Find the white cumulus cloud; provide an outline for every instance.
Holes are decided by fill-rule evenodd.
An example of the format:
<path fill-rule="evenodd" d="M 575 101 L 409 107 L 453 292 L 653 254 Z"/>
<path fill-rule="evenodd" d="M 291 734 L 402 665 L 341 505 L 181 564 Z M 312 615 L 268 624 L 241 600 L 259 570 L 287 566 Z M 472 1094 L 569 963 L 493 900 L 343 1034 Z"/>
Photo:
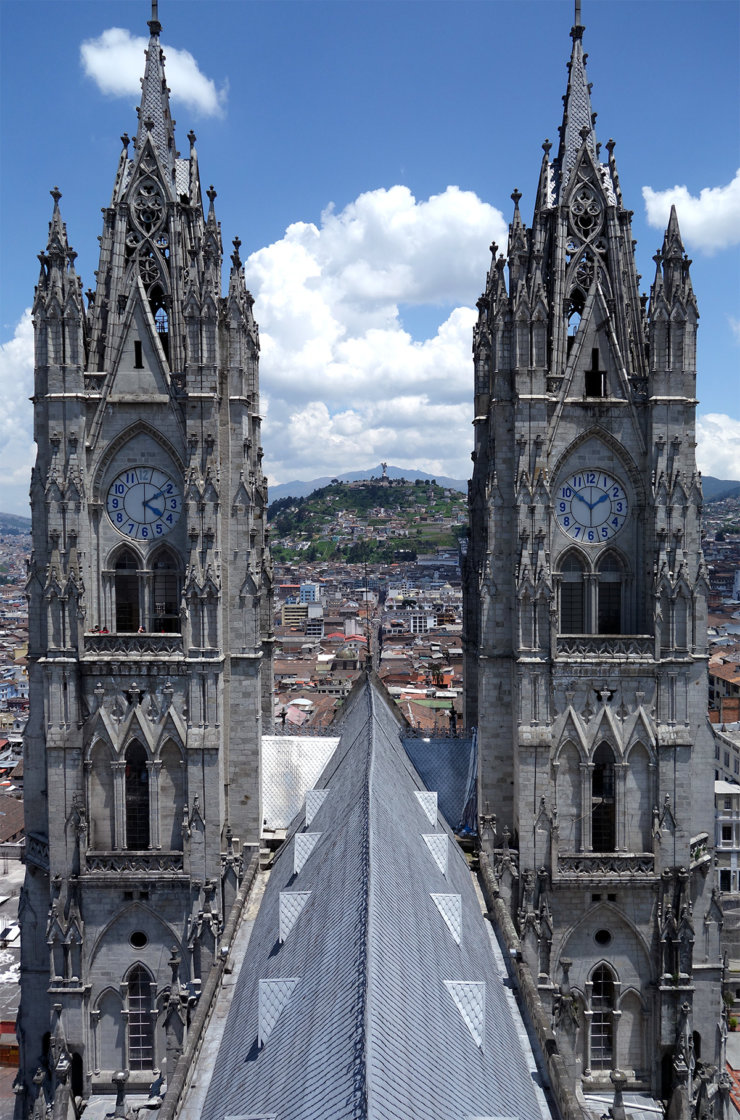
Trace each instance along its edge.
<path fill-rule="evenodd" d="M 140 79 L 143 72 L 143 57 L 149 41 L 122 28 L 113 27 L 104 31 L 97 38 L 84 41 L 80 49 L 82 67 L 86 75 L 92 79 L 103 93 L 114 97 L 133 96 L 138 99 L 141 91 Z M 227 95 L 226 85 L 220 88 L 200 71 L 196 59 L 186 51 L 163 45 L 166 61 L 166 75 L 173 99 L 180 100 L 195 112 L 205 116 L 222 116 Z"/>
<path fill-rule="evenodd" d="M 710 255 L 717 251 L 740 243 L 740 169 L 732 181 L 724 186 L 703 188 L 697 196 L 692 195 L 685 186 L 677 186 L 657 192 L 647 185 L 642 188 L 648 223 L 653 227 L 660 229 L 666 228 L 672 204 L 676 206 L 682 236 L 686 244 Z"/>
<path fill-rule="evenodd" d="M 697 418 L 696 430 L 697 434 L 697 464 L 700 471 L 704 474 L 724 480 L 740 480 L 740 421 L 724 414 L 710 413 Z"/>
<path fill-rule="evenodd" d="M 33 418 L 32 406 L 29 399 L 33 392 L 33 329 L 30 309 L 26 309 L 15 329 L 13 337 L 0 346 L 0 397 L 4 404 L 0 416 L 0 507 L 3 512 L 29 516 L 29 491 L 31 467 L 34 461 Z"/>
<path fill-rule="evenodd" d="M 328 206 L 318 224 L 302 222 L 291 225 L 281 240 L 254 253 L 246 263 L 247 281 L 255 297 L 262 338 L 261 380 L 268 418 L 264 428 L 265 466 L 274 483 L 376 465 L 379 460 L 462 478 L 470 473 L 472 385 L 471 341 L 476 299 L 484 283 L 492 238 L 505 245 L 508 232 L 502 214 L 472 193 L 453 186 L 426 200 L 416 200 L 408 188 L 400 185 L 364 193 L 340 211 Z M 425 339 L 415 339 L 404 323 L 405 308 L 421 309 L 434 325 Z"/>

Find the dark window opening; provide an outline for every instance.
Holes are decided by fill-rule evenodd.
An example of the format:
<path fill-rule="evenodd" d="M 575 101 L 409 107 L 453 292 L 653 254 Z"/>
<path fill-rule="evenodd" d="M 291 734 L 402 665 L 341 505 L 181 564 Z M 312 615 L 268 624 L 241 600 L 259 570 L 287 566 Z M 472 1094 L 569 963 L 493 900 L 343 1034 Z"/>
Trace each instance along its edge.
<path fill-rule="evenodd" d="M 150 291 L 150 305 L 152 313 L 154 317 L 157 334 L 167 359 L 169 360 L 169 321 L 167 312 L 165 306 L 165 300 L 164 295 L 160 287 L 156 286 Z"/>
<path fill-rule="evenodd" d="M 129 850 L 142 851 L 148 849 L 150 841 L 149 824 L 149 777 L 146 762 L 146 752 L 140 743 L 134 742 L 126 749 L 125 760 L 126 845 Z"/>
<path fill-rule="evenodd" d="M 585 371 L 585 395 L 588 397 L 602 398 L 606 396 L 606 374 L 604 370 L 600 369 L 599 362 L 599 352 L 598 348 L 592 348 L 592 362 L 591 369 Z"/>
<path fill-rule="evenodd" d="M 179 609 L 180 601 L 179 573 L 174 561 L 169 554 L 164 554 L 155 560 L 153 567 L 153 606 L 151 628 L 157 632 L 178 633 L 181 627 Z"/>
<path fill-rule="evenodd" d="M 150 1009 L 150 978 L 144 967 L 136 966 L 128 976 L 128 1010 L 129 1044 L 128 1048 L 129 1068 L 133 1070 L 151 1069 L 153 1065 L 154 1050 L 153 1045 L 153 1024 Z"/>
<path fill-rule="evenodd" d="M 586 632 L 585 590 L 583 567 L 580 561 L 574 556 L 569 556 L 564 562 L 561 569 L 560 608 L 560 632 L 564 634 L 582 634 Z"/>
<path fill-rule="evenodd" d="M 568 354 L 572 348 L 580 323 L 585 304 L 585 296 L 583 292 L 580 288 L 575 288 L 572 293 L 567 306 L 568 334 L 567 342 Z"/>
<path fill-rule="evenodd" d="M 612 976 L 606 966 L 599 966 L 593 975 L 591 1036 L 591 1068 L 596 1069 L 611 1069 L 613 1058 L 613 1020 L 612 1015 L 614 1008 L 614 985 Z"/>
<path fill-rule="evenodd" d="M 731 870 L 724 869 L 720 871 L 720 890 L 729 892 L 732 889 L 731 884 Z"/>
<path fill-rule="evenodd" d="M 608 553 L 599 564 L 598 571 L 598 634 L 622 634 L 622 569 L 617 557 L 612 553 Z"/>
<path fill-rule="evenodd" d="M 615 775 L 613 754 L 607 743 L 600 743 L 594 754 L 594 768 L 592 774 L 592 850 L 602 852 L 613 851 L 615 846 Z"/>
<path fill-rule="evenodd" d="M 126 549 L 117 559 L 115 567 L 115 595 L 116 631 L 120 633 L 135 633 L 139 626 L 139 587 L 138 564 L 134 555 Z"/>
<path fill-rule="evenodd" d="M 134 368 L 139 369 L 145 368 L 143 366 L 142 344 L 140 340 L 134 340 Z"/>

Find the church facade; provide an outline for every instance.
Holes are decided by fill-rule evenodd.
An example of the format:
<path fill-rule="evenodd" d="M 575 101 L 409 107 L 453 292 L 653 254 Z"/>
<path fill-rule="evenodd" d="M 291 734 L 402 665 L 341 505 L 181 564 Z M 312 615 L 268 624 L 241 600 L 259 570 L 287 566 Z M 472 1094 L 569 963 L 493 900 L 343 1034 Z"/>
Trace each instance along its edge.
<path fill-rule="evenodd" d="M 267 491 L 261 465 L 258 364 L 259 337 L 235 239 L 227 295 L 221 292 L 222 246 L 213 188 L 202 198 L 194 133 L 185 159 L 176 149 L 154 5 L 135 140 L 124 137 L 110 204 L 104 209 L 96 287 L 86 307 L 56 192 L 34 305 L 36 360 L 34 408 L 37 457 L 32 479 L 33 551 L 29 567 L 31 715 L 25 739 L 27 872 L 21 900 L 22 955 L 20 1116 L 37 1095 L 32 1076 L 41 1067 L 41 1091 L 51 1093 L 57 1080 L 69 1080 L 75 1096 L 110 1090 L 115 1072 L 128 1069 L 130 1086 L 148 1086 L 162 1061 L 172 962 L 194 998 L 206 978 L 238 886 L 241 860 L 260 839 L 259 750 L 263 715 L 271 716 L 271 577 L 265 527 Z"/>
<path fill-rule="evenodd" d="M 213 187 L 202 197 L 194 133 L 185 159 L 176 148 L 154 4 L 135 139 L 124 136 L 110 204 L 105 209 L 95 290 L 83 296 L 56 191 L 34 304 L 36 465 L 32 476 L 33 548 L 28 578 L 31 714 L 25 738 L 27 872 L 21 900 L 22 990 L 17 1118 L 96 1093 L 143 1092 L 165 1067 L 168 1078 L 188 1045 L 188 1019 L 220 954 L 227 919 L 244 905 L 243 868 L 260 843 L 260 739 L 272 716 L 272 595 L 259 415 L 259 338 L 236 239 L 226 295 L 221 293 L 222 246 Z M 716 1096 L 713 1069 L 723 1068 L 719 902 L 712 877 L 713 743 L 707 722 L 706 579 L 700 540 L 701 486 L 694 455 L 697 308 L 676 215 L 670 216 L 649 299 L 640 295 L 631 232 L 610 140 L 604 162 L 594 129 L 581 26 L 577 18 L 558 151 L 545 142 L 532 225 L 524 226 L 516 191 L 506 259 L 495 248 L 475 331 L 475 447 L 465 579 L 466 722 L 478 731 L 481 864 L 509 913 L 521 956 L 578 1095 L 623 1089 L 671 1101 L 677 1117 Z M 274 931 L 253 950 L 260 966 L 275 968 Z M 424 883 L 418 898 L 456 907 L 458 894 L 430 894 Z M 238 1074 L 266 1086 L 236 1048 Z M 393 742 L 393 767 L 413 769 Z M 483 979 L 455 978 L 480 996 Z M 378 697 L 369 685 L 362 694 L 371 714 Z M 361 723 L 356 699 L 347 726 Z M 436 795 L 418 788 L 419 806 Z M 406 927 L 420 943 L 417 918 Z M 340 845 L 329 872 L 347 855 Z"/>
<path fill-rule="evenodd" d="M 481 829 L 500 889 L 507 896 L 542 1003 L 584 1091 L 604 1089 L 617 1068 L 624 1087 L 661 1097 L 695 1099 L 700 1073 L 712 1065 L 723 1070 L 720 931 L 722 918 L 712 873 L 713 742 L 707 719 L 707 580 L 700 542 L 701 486 L 695 460 L 697 307 L 675 210 L 668 223 L 648 300 L 640 291 L 631 230 L 611 139 L 603 152 L 596 138 L 580 21 L 577 15 L 558 146 L 545 141 L 531 225 L 524 225 L 516 190 L 506 258 L 495 247 L 475 330 L 475 444 L 466 575 L 466 720 L 478 728 Z"/>

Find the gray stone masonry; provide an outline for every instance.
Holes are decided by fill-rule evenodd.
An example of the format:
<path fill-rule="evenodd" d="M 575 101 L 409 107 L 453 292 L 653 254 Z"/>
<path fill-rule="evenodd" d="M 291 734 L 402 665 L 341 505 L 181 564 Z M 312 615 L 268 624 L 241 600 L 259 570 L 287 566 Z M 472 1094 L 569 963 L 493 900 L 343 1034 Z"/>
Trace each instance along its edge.
<path fill-rule="evenodd" d="M 136 138 L 124 136 L 110 204 L 104 210 L 96 284 L 86 306 L 55 189 L 53 211 L 33 306 L 36 350 L 34 413 L 38 452 L 32 480 L 33 547 L 28 580 L 31 713 L 25 738 L 28 856 L 21 910 L 23 936 L 19 1118 L 37 1098 L 33 1077 L 41 1067 L 48 1101 L 69 1076 L 74 1095 L 111 1090 L 114 1072 L 128 1068 L 130 1086 L 151 1084 L 183 1030 L 174 1021 L 207 977 L 241 876 L 242 856 L 259 844 L 261 819 L 259 753 L 262 720 L 271 710 L 271 570 L 265 530 L 266 484 L 261 468 L 258 333 L 236 238 L 226 296 L 221 293 L 222 244 L 212 187 L 203 206 L 194 133 L 185 159 L 177 152 L 156 16 L 151 21 Z"/>
<path fill-rule="evenodd" d="M 630 224 L 610 140 L 605 163 L 596 140 L 582 43 L 583 27 L 576 25 L 557 156 L 545 147 L 531 228 L 524 226 L 516 192 L 506 260 L 495 245 L 475 331 L 475 465 L 470 490 L 470 535 L 465 567 L 467 720 L 478 729 L 480 753 L 479 802 L 496 855 L 493 863 L 547 1011 L 557 1006 L 558 1038 L 570 1050 L 573 1081 L 593 1090 L 608 1089 L 612 1070 L 623 1069 L 630 1087 L 694 1108 L 698 1060 L 723 1068 L 719 933 L 723 916 L 712 885 L 713 745 L 707 718 L 706 571 L 700 545 L 701 482 L 694 456 L 697 309 L 675 211 L 666 230 L 648 303 L 639 291 Z"/>

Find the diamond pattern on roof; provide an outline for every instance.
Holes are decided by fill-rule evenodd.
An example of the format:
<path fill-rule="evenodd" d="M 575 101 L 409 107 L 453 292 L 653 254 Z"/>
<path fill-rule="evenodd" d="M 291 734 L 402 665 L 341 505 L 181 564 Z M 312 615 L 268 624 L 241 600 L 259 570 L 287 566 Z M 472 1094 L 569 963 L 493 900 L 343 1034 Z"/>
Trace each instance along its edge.
<path fill-rule="evenodd" d="M 424 813 L 432 825 L 436 827 L 437 819 L 437 792 L 416 791 L 415 795 Z"/>
<path fill-rule="evenodd" d="M 311 824 L 313 819 L 329 793 L 329 789 L 311 789 L 306 791 L 305 820 L 307 826 Z"/>
<path fill-rule="evenodd" d="M 446 980 L 444 982 L 471 1034 L 477 1045 L 482 1049 L 485 1029 L 485 982 L 457 981 Z"/>
<path fill-rule="evenodd" d="M 446 833 L 434 833 L 432 834 L 423 834 L 423 838 L 432 856 L 443 875 L 447 875 L 448 857 L 448 839 Z"/>
<path fill-rule="evenodd" d="M 281 944 L 285 942 L 288 935 L 292 929 L 310 896 L 311 891 L 301 892 L 281 891 L 279 903 L 279 940 Z"/>
<path fill-rule="evenodd" d="M 294 840 L 294 873 L 299 874 L 313 850 L 322 833 L 296 833 Z"/>
<path fill-rule="evenodd" d="M 300 978 L 259 979 L 259 987 L 258 1047 L 264 1046 Z"/>
<path fill-rule="evenodd" d="M 432 893 L 431 897 L 448 927 L 455 941 L 459 946 L 461 942 L 462 924 L 462 906 L 460 894 L 454 893 L 449 894 L 437 893 Z"/>

